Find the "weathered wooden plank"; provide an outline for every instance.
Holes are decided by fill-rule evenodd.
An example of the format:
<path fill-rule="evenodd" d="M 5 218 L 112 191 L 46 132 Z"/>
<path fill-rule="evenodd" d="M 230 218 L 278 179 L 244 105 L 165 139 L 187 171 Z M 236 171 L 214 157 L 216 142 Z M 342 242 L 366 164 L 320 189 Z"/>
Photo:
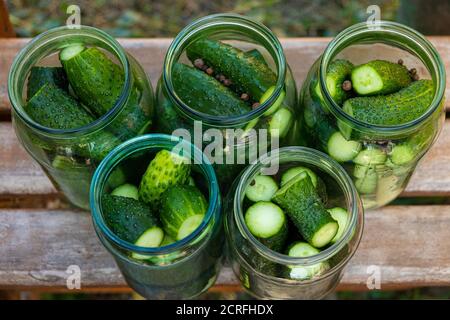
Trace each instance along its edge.
<path fill-rule="evenodd" d="M 125 286 L 123 280 L 112 259 L 96 238 L 88 212 L 65 211 L 13 210 L 0 210 L 0 289 L 29 289 L 48 288 L 62 289 L 66 286 L 67 268 L 71 265 L 78 265 L 81 270 L 81 285 L 85 288 L 95 288 L 106 287 L 119 289 Z M 378 267 L 381 275 L 381 289 L 417 286 L 439 286 L 450 285 L 450 234 L 450 206 L 392 206 L 367 213 L 364 235 L 358 250 L 348 266 L 339 288 L 366 289 L 367 278 L 372 272 L 370 266 Z M 217 282 L 218 285 L 236 285 L 237 281 L 229 268 L 225 266 Z"/>
<path fill-rule="evenodd" d="M 286 38 L 281 40 L 284 47 L 286 56 L 298 85 L 299 88 L 303 82 L 310 67 L 313 63 L 323 51 L 330 39 L 328 38 Z M 156 38 L 154 39 L 121 39 L 120 41 L 123 45 L 142 65 L 155 88 L 160 75 L 163 61 L 165 53 L 172 40 L 165 38 Z M 12 40 L 0 39 L 0 50 L 2 53 L 0 56 L 0 114 L 4 115 L 9 114 L 10 110 L 6 89 L 7 77 L 12 61 L 17 53 L 30 39 L 18 39 Z M 447 70 L 450 70 L 450 37 L 430 37 L 443 59 Z M 450 80 L 447 80 L 447 88 L 450 88 Z M 450 109 L 450 102 L 447 102 L 447 108 Z M 447 99 L 450 94 L 447 89 Z"/>
<path fill-rule="evenodd" d="M 46 177 L 42 170 L 36 163 L 24 150 L 18 141 L 9 122 L 0 122 L 0 137 L 2 137 L 2 145 L 0 148 L 0 198 L 5 197 L 31 195 L 50 195 L 54 198 L 56 191 L 52 184 Z M 420 163 L 409 184 L 403 196 L 429 196 L 436 195 L 445 196 L 450 195 L 450 175 L 445 173 L 450 172 L 450 120 L 447 120 L 443 130 L 438 140 L 429 152 Z"/>

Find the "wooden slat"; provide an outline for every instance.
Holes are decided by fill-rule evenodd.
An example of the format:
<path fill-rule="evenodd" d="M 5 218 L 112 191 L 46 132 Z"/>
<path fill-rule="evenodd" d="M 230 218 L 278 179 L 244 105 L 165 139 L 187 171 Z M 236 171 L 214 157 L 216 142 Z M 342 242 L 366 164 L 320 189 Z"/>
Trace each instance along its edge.
<path fill-rule="evenodd" d="M 25 152 L 23 148 L 19 143 L 13 131 L 11 123 L 7 122 L 0 122 L 0 137 L 2 137 L 2 143 L 0 155 L 0 192 L 0 198 L 5 197 L 9 198 L 19 196 L 39 196 L 43 195 L 48 196 L 55 197 L 56 191 L 41 169 L 29 155 Z M 438 140 L 419 165 L 403 195 L 404 196 L 445 196 L 450 195 L 450 175 L 446 173 L 450 172 L 450 120 L 447 120 L 443 130 Z"/>
<path fill-rule="evenodd" d="M 323 51 L 330 39 L 328 38 L 290 38 L 281 40 L 284 47 L 286 56 L 298 85 L 299 88 L 303 82 L 310 67 Z M 166 50 L 172 39 L 124 39 L 120 41 L 127 50 L 141 63 L 156 89 L 156 84 L 161 72 L 162 64 Z M 6 82 L 10 66 L 16 54 L 30 39 L 20 39 L 12 40 L 0 39 L 0 49 L 2 53 L 0 56 L 0 114 L 9 114 L 10 108 L 7 97 Z M 450 37 L 430 37 L 443 59 L 447 70 L 450 70 Z M 450 88 L 450 80 L 447 80 L 447 88 Z M 450 102 L 447 102 L 447 109 L 450 110 Z M 450 97 L 447 89 L 447 98 Z"/>
<path fill-rule="evenodd" d="M 120 289 L 126 286 L 112 259 L 99 242 L 94 232 L 89 214 L 85 212 L 67 211 L 11 210 L 0 210 L 0 289 L 28 289 L 49 288 L 60 289 L 66 287 L 67 267 L 74 264 L 80 266 L 82 286 L 90 289 L 105 287 Z M 367 213 L 363 239 L 357 252 L 351 261 L 340 284 L 340 289 L 366 289 L 369 266 L 379 266 L 381 274 L 381 289 L 385 289 L 416 286 L 439 286 L 450 285 L 450 242 L 445 240 L 450 239 L 450 206 L 392 206 Z M 229 268 L 225 267 L 217 281 L 217 285 L 236 285 L 237 281 Z"/>

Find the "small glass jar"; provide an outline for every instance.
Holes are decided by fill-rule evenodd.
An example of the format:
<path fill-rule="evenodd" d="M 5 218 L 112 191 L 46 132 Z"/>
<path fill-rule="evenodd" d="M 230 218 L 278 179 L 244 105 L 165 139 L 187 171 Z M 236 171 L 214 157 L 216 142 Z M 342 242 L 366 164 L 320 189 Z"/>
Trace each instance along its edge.
<path fill-rule="evenodd" d="M 15 59 L 10 70 L 8 82 L 8 93 L 12 108 L 12 117 L 14 129 L 19 140 L 25 149 L 39 164 L 58 190 L 62 192 L 71 203 L 84 209 L 89 209 L 89 187 L 92 175 L 96 167 L 107 153 L 123 141 L 148 131 L 153 121 L 154 109 L 154 94 L 150 83 L 144 71 L 137 61 L 114 39 L 104 32 L 92 27 L 83 26 L 79 29 L 70 29 L 66 27 L 61 27 L 49 30 L 35 38 L 21 50 Z M 122 68 L 124 76 L 123 88 L 114 106 L 106 113 L 92 122 L 85 126 L 68 130 L 55 129 L 46 127 L 36 122 L 25 112 L 24 107 L 26 103 L 27 80 L 32 66 L 59 66 L 58 51 L 67 46 L 76 43 L 97 47 Z M 120 185 L 122 178 L 118 174 L 115 184 Z"/>
<path fill-rule="evenodd" d="M 232 268 L 245 290 L 259 299 L 317 299 L 322 298 L 331 292 L 340 281 L 344 268 L 357 249 L 362 235 L 363 227 L 363 208 L 358 194 L 350 178 L 342 167 L 335 161 L 321 152 L 303 147 L 285 147 L 260 158 L 258 162 L 249 166 L 234 183 L 232 188 L 224 203 L 225 221 L 225 231 L 227 239 L 228 255 Z M 308 167 L 318 175 L 325 183 L 328 196 L 327 207 L 339 207 L 344 208 L 349 212 L 349 216 L 346 228 L 338 241 L 322 250 L 319 254 L 304 258 L 295 258 L 269 249 L 256 239 L 251 233 L 246 225 L 243 211 L 246 189 L 256 175 L 263 174 L 264 170 L 275 163 L 279 164 L 278 174 L 289 167 L 300 166 Z M 327 270 L 308 279 L 302 280 L 294 280 L 290 278 L 288 268 L 315 266 L 326 263 L 329 267 Z M 264 273 L 257 266 L 263 264 L 271 264 L 271 270 L 278 270 L 270 274 Z"/>
<path fill-rule="evenodd" d="M 129 286 L 142 296 L 149 299 L 189 299 L 197 296 L 205 291 L 214 284 L 220 268 L 223 248 L 223 239 L 221 213 L 221 200 L 216 177 L 213 169 L 208 160 L 199 149 L 186 141 L 173 136 L 161 134 L 150 134 L 134 138 L 122 144 L 113 150 L 101 163 L 95 172 L 92 182 L 90 194 L 91 211 L 96 232 L 103 245 L 111 253 Z M 106 223 L 102 210 L 101 199 L 103 194 L 111 192 L 108 181 L 117 170 L 128 168 L 127 182 L 138 184 L 152 155 L 161 150 L 175 150 L 188 151 L 182 155 L 191 160 L 192 172 L 196 185 L 204 194 L 209 203 L 208 209 L 202 222 L 197 229 L 188 236 L 174 243 L 165 246 L 153 248 L 141 247 L 123 240 L 113 233 Z M 147 259 L 133 259 L 134 254 L 147 256 Z"/>
<path fill-rule="evenodd" d="M 248 136 L 242 140 L 228 140 L 223 143 L 224 147 L 223 152 L 225 158 L 232 154 L 230 163 L 229 158 L 225 159 L 222 164 L 212 161 L 222 187 L 229 185 L 240 171 L 249 163 L 257 159 L 255 152 L 251 150 L 250 145 L 257 146 L 263 150 L 260 155 L 265 153 L 272 145 L 274 149 L 281 145 L 289 145 L 293 142 L 298 143 L 302 138 L 297 110 L 296 84 L 291 71 L 286 61 L 281 44 L 274 34 L 265 26 L 246 17 L 233 14 L 215 14 L 198 19 L 187 26 L 179 33 L 171 44 L 166 54 L 162 74 L 157 86 L 157 128 L 159 132 L 178 135 L 175 130 L 183 128 L 188 130 L 192 140 L 199 148 L 201 143 L 212 138 L 206 138 L 206 130 L 211 129 L 220 129 L 225 139 L 233 138 L 224 129 L 240 129 L 246 132 L 251 129 L 261 129 L 269 127 L 270 120 L 276 118 L 283 113 L 289 115 L 290 119 L 277 134 L 270 135 L 270 128 L 267 136 Z M 186 55 L 186 48 L 195 41 L 206 38 L 221 41 L 230 44 L 247 53 L 254 49 L 258 50 L 262 57 L 276 75 L 277 79 L 272 92 L 260 106 L 242 115 L 230 116 L 215 116 L 200 112 L 191 107 L 188 101 L 183 101 L 177 93 L 172 80 L 172 76 L 175 63 L 180 62 L 192 65 Z M 281 96 L 282 107 L 274 112 L 272 108 Z M 236 160 L 238 154 L 245 154 L 245 161 Z M 193 125 L 197 121 L 197 126 Z"/>
<path fill-rule="evenodd" d="M 441 58 L 431 43 L 423 36 L 414 30 L 394 22 L 381 21 L 374 26 L 363 23 L 357 24 L 343 31 L 331 41 L 322 55 L 311 68 L 300 92 L 299 104 L 302 108 L 302 116 L 309 141 L 309 146 L 329 153 L 329 130 L 342 133 L 345 139 L 359 142 L 360 151 L 370 150 L 379 154 L 378 162 L 362 166 L 354 159 L 342 163 L 352 177 L 361 195 L 365 209 L 380 207 L 395 199 L 405 188 L 420 159 L 424 156 L 437 138 L 445 118 L 444 105 L 444 94 L 446 82 L 445 71 Z M 389 126 L 369 124 L 358 120 L 349 115 L 332 98 L 326 84 L 326 71 L 334 59 L 346 59 L 356 65 L 377 59 L 387 60 L 403 64 L 409 69 L 414 69 L 420 79 L 424 78 L 433 80 L 434 85 L 434 97 L 426 112 L 418 118 L 405 124 Z M 409 145 L 413 151 L 400 160 L 393 161 L 394 147 Z"/>

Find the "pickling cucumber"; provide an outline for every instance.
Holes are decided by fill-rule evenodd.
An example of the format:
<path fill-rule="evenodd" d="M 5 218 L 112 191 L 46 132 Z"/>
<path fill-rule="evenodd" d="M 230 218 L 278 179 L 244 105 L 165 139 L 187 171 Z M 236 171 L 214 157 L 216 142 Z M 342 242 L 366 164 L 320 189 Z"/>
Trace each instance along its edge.
<path fill-rule="evenodd" d="M 214 78 L 199 70 L 178 62 L 174 64 L 172 75 L 173 83 L 176 93 L 182 101 L 195 110 L 203 113 L 215 116 L 232 116 L 241 115 L 247 113 L 251 110 L 250 106 L 242 100 L 233 92 Z"/>
<path fill-rule="evenodd" d="M 330 95 L 335 102 L 340 105 L 350 96 L 350 92 L 343 89 L 343 85 L 344 81 L 349 79 L 352 72 L 354 66 L 350 61 L 343 59 L 338 59 L 331 62 L 327 69 L 326 79 L 326 83 L 328 91 Z M 321 100 L 323 100 L 323 96 L 320 87 L 320 83 L 316 79 L 316 83 L 314 89 L 314 94 Z"/>
<path fill-rule="evenodd" d="M 115 188 L 111 193 L 111 195 L 115 196 L 119 196 L 131 198 L 137 200 L 138 200 L 139 196 L 138 195 L 138 188 L 135 186 L 131 184 L 124 184 Z"/>
<path fill-rule="evenodd" d="M 343 110 L 348 114 L 358 120 L 369 124 L 382 125 L 386 126 L 403 124 L 416 119 L 426 112 L 430 105 L 433 99 L 434 91 L 433 81 L 429 80 L 420 80 L 412 83 L 404 89 L 392 94 L 383 96 L 363 97 L 352 98 L 347 100 L 343 106 Z"/>
<path fill-rule="evenodd" d="M 256 59 L 260 62 L 265 64 L 266 66 L 267 64 L 267 63 L 262 53 L 257 49 L 253 49 L 246 52 L 245 53 L 246 55 L 252 57 Z"/>
<path fill-rule="evenodd" d="M 155 226 L 148 229 L 138 238 L 134 244 L 137 246 L 142 247 L 153 248 L 158 247 L 162 244 L 164 237 L 164 233 L 163 229 L 158 226 Z M 132 256 L 134 259 L 143 260 L 150 258 L 150 256 L 139 254 L 134 252 L 133 251 Z"/>
<path fill-rule="evenodd" d="M 270 249 L 278 252 L 282 250 L 288 235 L 287 220 L 283 211 L 281 208 L 271 202 L 261 201 L 254 204 L 248 208 L 245 214 L 245 221 L 249 230 L 261 243 Z"/>
<path fill-rule="evenodd" d="M 408 86 L 412 81 L 411 77 L 407 68 L 403 65 L 383 60 L 374 60 L 356 67 L 355 67 L 351 73 L 352 86 L 358 95 L 384 95 L 396 92 Z"/>
<path fill-rule="evenodd" d="M 349 161 L 355 158 L 358 154 L 361 148 L 361 142 L 354 140 L 349 140 L 345 139 L 341 132 L 337 131 L 331 135 L 329 139 L 327 144 L 327 148 L 328 154 L 338 162 L 344 162 Z"/>
<path fill-rule="evenodd" d="M 270 107 L 269 109 L 264 112 L 265 117 L 266 116 L 270 116 L 280 108 L 284 100 L 285 96 L 285 92 L 283 89 L 280 94 L 275 101 Z M 268 100 L 275 90 L 276 86 L 272 86 L 264 93 L 259 102 L 262 104 L 263 103 L 267 100 Z"/>
<path fill-rule="evenodd" d="M 213 68 L 216 73 L 222 74 L 226 77 L 231 80 L 232 86 L 238 93 L 248 93 L 254 100 L 259 101 L 265 92 L 277 82 L 277 76 L 266 64 L 259 59 L 237 48 L 222 42 L 209 39 L 199 39 L 189 45 L 186 49 L 187 56 L 193 62 L 200 57 L 205 63 L 205 64 Z"/>
<path fill-rule="evenodd" d="M 70 84 L 75 93 L 78 97 L 93 113 L 99 117 L 108 112 L 115 105 L 122 93 L 125 82 L 125 74 L 121 67 L 115 63 L 101 51 L 95 47 L 85 48 L 81 45 L 77 45 L 66 47 L 60 53 L 60 59 L 68 78 Z M 123 109 L 115 120 L 112 126 L 116 134 L 122 139 L 127 139 L 143 133 L 150 127 L 152 120 L 149 113 L 140 106 L 139 101 L 141 94 L 136 85 L 132 85 L 128 98 L 125 102 Z M 133 77 L 132 84 L 136 83 Z"/>
<path fill-rule="evenodd" d="M 299 174 L 289 181 L 273 196 L 272 201 L 279 205 L 286 213 L 294 224 L 304 239 L 314 247 L 320 248 L 328 244 L 335 236 L 338 230 L 338 223 L 334 220 L 326 209 L 316 189 L 312 183 L 310 178 L 306 172 Z"/>
<path fill-rule="evenodd" d="M 253 202 L 264 201 L 270 201 L 272 197 L 278 189 L 278 186 L 275 180 L 271 176 L 263 175 L 256 175 L 247 187 L 245 193 L 247 198 Z"/>
<path fill-rule="evenodd" d="M 318 276 L 322 274 L 331 267 L 327 261 L 308 266 L 304 266 L 296 265 L 288 266 L 288 278 L 296 280 L 306 280 L 311 279 Z M 300 258 L 310 257 L 316 255 L 320 253 L 320 251 L 309 244 L 305 242 L 299 242 L 301 241 L 291 244 L 286 254 L 291 257 L 302 257 Z"/>
<path fill-rule="evenodd" d="M 68 92 L 68 80 L 64 70 L 62 67 L 43 67 L 35 66 L 31 68 L 30 73 L 27 84 L 27 96 L 30 100 L 38 90 L 46 84 L 52 84 L 61 89 Z"/>
<path fill-rule="evenodd" d="M 146 203 L 153 204 L 157 203 L 160 199 L 161 195 L 171 186 L 178 184 L 184 184 L 188 180 L 190 173 L 190 166 L 187 162 L 187 159 L 167 150 L 160 150 L 155 156 L 148 166 L 141 180 L 139 188 L 139 198 Z"/>
<path fill-rule="evenodd" d="M 372 193 L 376 190 L 377 186 L 378 176 L 377 171 L 375 166 L 361 166 L 366 169 L 364 175 L 362 174 L 358 174 L 361 178 L 358 178 L 354 181 L 356 189 L 361 193 L 364 194 L 368 194 Z"/>
<path fill-rule="evenodd" d="M 338 231 L 336 235 L 331 241 L 331 243 L 334 243 L 339 240 L 342 236 L 346 228 L 348 222 L 348 218 L 349 216 L 348 211 L 340 207 L 336 207 L 334 208 L 328 209 L 328 211 L 332 217 L 332 218 L 338 222 Z"/>
<path fill-rule="evenodd" d="M 208 208 L 207 202 L 203 194 L 195 187 L 187 185 L 177 185 L 169 188 L 161 197 L 161 204 L 160 217 L 165 232 L 171 237 L 176 240 L 181 240 L 190 234 L 200 225 L 203 220 Z"/>
<path fill-rule="evenodd" d="M 306 167 L 301 166 L 297 166 L 289 169 L 283 173 L 282 178 L 281 176 L 281 181 L 280 185 L 283 186 L 289 181 L 299 174 L 303 172 L 306 172 L 310 178 L 313 185 L 313 186 L 317 188 L 318 178 L 316 174 L 310 169 Z"/>
<path fill-rule="evenodd" d="M 48 128 L 65 130 L 79 128 L 87 125 L 95 120 L 78 102 L 65 91 L 51 83 L 47 83 L 40 88 L 33 96 L 24 107 L 24 109 L 31 118 L 38 123 Z"/>
<path fill-rule="evenodd" d="M 101 197 L 101 206 L 104 218 L 109 228 L 120 238 L 127 242 L 134 243 L 148 230 L 155 227 L 161 227 L 158 217 L 154 212 L 151 207 L 140 201 L 130 198 L 105 194 Z"/>

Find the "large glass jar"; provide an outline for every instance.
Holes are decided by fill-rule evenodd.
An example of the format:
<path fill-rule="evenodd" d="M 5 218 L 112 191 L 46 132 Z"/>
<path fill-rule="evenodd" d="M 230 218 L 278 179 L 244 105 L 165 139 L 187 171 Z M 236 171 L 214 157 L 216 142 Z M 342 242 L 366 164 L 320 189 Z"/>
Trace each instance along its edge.
<path fill-rule="evenodd" d="M 216 158 L 218 152 L 223 153 L 222 163 L 212 160 L 222 188 L 228 186 L 245 165 L 257 159 L 259 147 L 261 156 L 269 148 L 301 141 L 299 116 L 297 109 L 296 84 L 286 61 L 281 44 L 272 32 L 264 26 L 246 17 L 230 14 L 217 14 L 202 18 L 191 23 L 178 34 L 170 46 L 166 54 L 162 73 L 157 89 L 157 129 L 161 132 L 178 135 L 195 142 L 196 146 L 201 147 L 210 142 L 222 145 L 221 150 L 216 149 Z M 186 49 L 195 42 L 205 39 L 224 42 L 238 48 L 243 56 L 254 54 L 271 68 L 276 79 L 262 102 L 251 107 L 248 113 L 228 116 L 213 115 L 198 111 L 192 107 L 193 96 L 183 101 L 174 84 L 173 77 L 175 65 L 179 62 L 189 65 L 196 64 L 187 58 Z M 221 76 L 229 78 L 229 74 L 213 74 L 211 75 L 225 84 Z M 218 132 L 226 141 L 215 141 Z M 176 130 L 181 128 L 187 129 L 188 135 Z M 256 136 L 250 134 L 251 128 L 255 130 Z M 211 99 L 211 108 L 214 108 L 214 99 Z M 202 94 L 211 95 L 206 89 Z M 266 135 L 259 129 L 266 129 Z M 229 64 L 223 60 L 219 64 Z M 279 128 L 272 130 L 272 125 Z"/>
<path fill-rule="evenodd" d="M 72 204 L 85 209 L 89 209 L 89 187 L 92 175 L 96 167 L 108 152 L 123 141 L 148 131 L 153 122 L 154 94 L 145 72 L 136 60 L 114 39 L 102 31 L 95 28 L 83 26 L 79 29 L 70 29 L 66 27 L 55 28 L 36 37 L 19 52 L 11 67 L 8 83 L 8 93 L 12 108 L 12 120 L 17 137 L 25 149 L 39 164 L 58 190 L 62 192 Z M 33 120 L 26 112 L 28 79 L 32 67 L 60 66 L 58 53 L 61 49 L 74 44 L 98 48 L 120 68 L 123 75 L 123 87 L 115 104 L 110 106 L 110 110 L 85 126 L 66 130 L 49 128 Z M 113 184 L 120 185 L 123 181 L 123 177 L 118 173 Z M 55 113 L 55 117 L 62 116 Z"/>
<path fill-rule="evenodd" d="M 302 107 L 302 117 L 305 121 L 305 127 L 310 146 L 333 155 L 329 147 L 334 148 L 335 154 L 344 150 L 343 145 L 353 145 L 354 159 L 339 159 L 351 176 L 361 195 L 365 209 L 380 207 L 395 199 L 405 188 L 420 159 L 424 156 L 438 136 L 445 116 L 444 110 L 445 70 L 441 59 L 432 44 L 419 33 L 398 23 L 382 21 L 378 24 L 372 26 L 365 23 L 357 24 L 343 31 L 331 41 L 320 58 L 312 66 L 300 93 L 299 103 Z M 372 60 L 380 59 L 402 64 L 407 67 L 416 79 L 431 79 L 434 84 L 434 96 L 427 110 L 419 118 L 400 125 L 375 125 L 360 121 L 346 113 L 342 107 L 333 100 L 327 84 L 326 73 L 331 63 L 337 59 L 347 59 L 355 65 L 366 63 Z M 337 139 L 332 143 L 330 137 L 336 132 L 341 132 L 341 144 Z M 377 156 L 371 158 L 370 154 Z"/>
<path fill-rule="evenodd" d="M 216 177 L 213 169 L 208 160 L 199 149 L 186 141 L 172 136 L 161 134 L 150 134 L 134 138 L 122 144 L 111 152 L 102 162 L 95 172 L 92 182 L 90 197 L 91 212 L 95 229 L 100 240 L 107 250 L 111 253 L 129 286 L 145 298 L 152 299 L 186 299 L 195 297 L 205 291 L 214 284 L 220 268 L 223 248 L 223 240 L 221 212 L 221 200 Z M 160 150 L 167 150 L 178 153 L 182 151 L 184 157 L 188 158 L 192 167 L 191 174 L 195 181 L 196 186 L 202 191 L 209 203 L 207 211 L 201 224 L 188 236 L 176 242 L 163 246 L 150 248 L 142 247 L 126 241 L 117 236 L 109 227 L 105 219 L 101 201 L 103 194 L 111 192 L 109 181 L 117 170 L 126 170 L 128 183 L 138 184 L 151 158 Z"/>
<path fill-rule="evenodd" d="M 228 247 L 228 255 L 232 268 L 245 290 L 254 296 L 261 299 L 317 299 L 322 298 L 331 292 L 340 281 L 344 268 L 357 249 L 362 235 L 363 225 L 363 208 L 358 194 L 349 176 L 339 164 L 324 153 L 304 147 L 284 147 L 259 159 L 257 163 L 248 166 L 234 183 L 224 203 L 225 223 L 225 229 Z M 300 166 L 309 168 L 321 178 L 325 183 L 328 196 L 327 206 L 345 208 L 349 214 L 347 219 L 346 226 L 340 239 L 317 254 L 307 257 L 293 257 L 269 249 L 255 238 L 246 225 L 244 215 L 245 191 L 257 175 L 264 174 L 268 168 L 274 168 L 274 164 L 279 166 L 277 175 L 289 168 Z M 327 270 L 311 277 L 293 280 L 288 270 L 313 268 L 327 264 Z M 261 269 L 261 264 L 271 267 Z"/>

